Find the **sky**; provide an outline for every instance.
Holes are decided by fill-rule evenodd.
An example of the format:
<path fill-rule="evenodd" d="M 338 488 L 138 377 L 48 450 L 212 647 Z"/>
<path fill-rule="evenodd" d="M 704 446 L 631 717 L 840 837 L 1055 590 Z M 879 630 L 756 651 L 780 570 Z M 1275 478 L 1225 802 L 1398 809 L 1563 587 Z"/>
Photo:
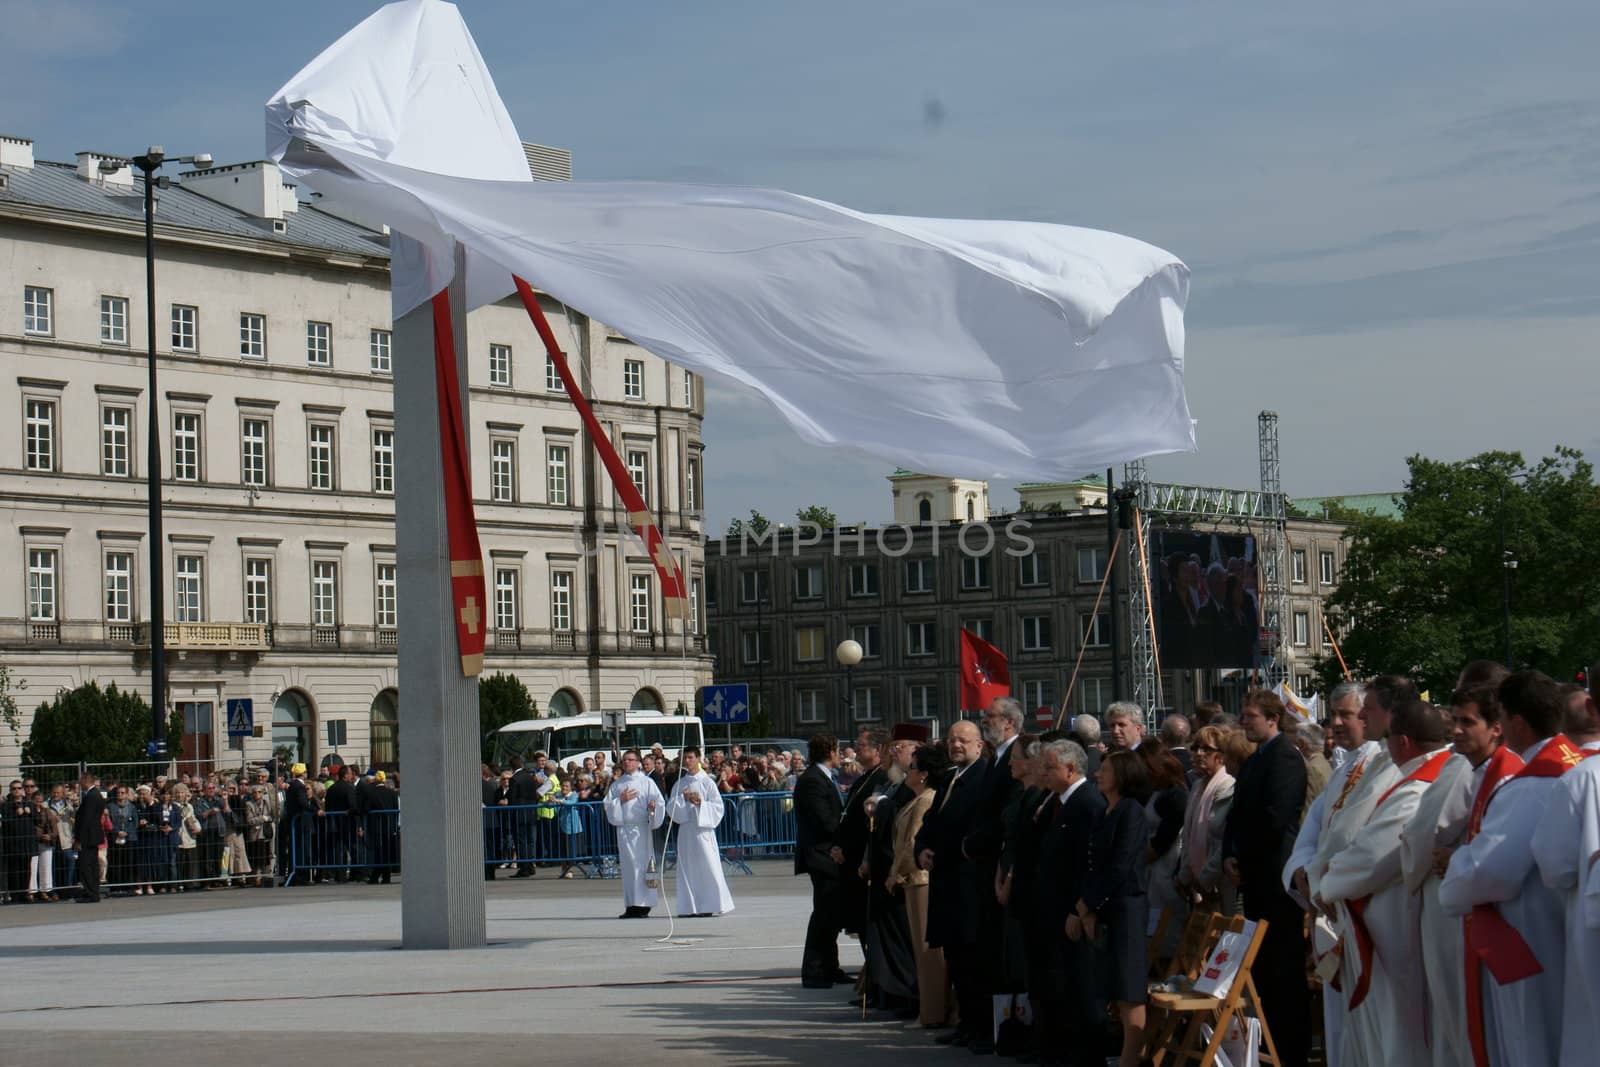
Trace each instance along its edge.
<path fill-rule="evenodd" d="M 1600 363 L 1600 6 L 1573 2 L 1244 3 L 1047 0 L 809 0 L 463 0 L 460 4 L 523 138 L 572 149 L 575 175 L 774 186 L 875 212 L 1059 222 L 1124 232 L 1172 251 L 1193 269 L 1185 378 L 1200 451 L 1150 461 L 1152 478 L 1206 485 L 1257 485 L 1256 412 L 1279 412 L 1283 487 L 1294 496 L 1393 490 L 1402 485 L 1409 454 L 1456 460 L 1493 448 L 1543 455 L 1559 444 L 1599 453 Z M 262 156 L 262 104 L 293 72 L 377 5 L 325 0 L 246 5 L 150 0 L 4 0 L 0 132 L 33 137 L 40 158 L 70 160 L 79 149 L 126 153 L 152 142 L 233 162 Z M 753 508 L 777 519 L 819 502 L 849 521 L 889 519 L 888 467 L 878 459 L 802 444 L 761 398 L 715 381 L 707 384 L 707 504 L 712 529 Z M 991 485 L 991 505 L 1003 511 L 1017 501 L 1008 483 Z"/>

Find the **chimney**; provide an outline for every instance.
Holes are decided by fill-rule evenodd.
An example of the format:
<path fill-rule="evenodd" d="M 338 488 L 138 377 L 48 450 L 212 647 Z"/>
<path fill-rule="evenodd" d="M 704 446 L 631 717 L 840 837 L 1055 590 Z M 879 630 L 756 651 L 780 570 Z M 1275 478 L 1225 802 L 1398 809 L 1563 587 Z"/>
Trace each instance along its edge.
<path fill-rule="evenodd" d="M 31 139 L 0 134 L 0 166 L 7 166 L 22 169 L 30 169 L 34 166 L 33 143 Z"/>
<path fill-rule="evenodd" d="M 268 161 L 257 161 L 181 172 L 180 179 L 183 188 L 224 204 L 256 219 L 283 220 L 286 213 L 296 211 L 298 207 L 294 187 L 283 182 L 280 171 L 276 164 Z"/>
<path fill-rule="evenodd" d="M 93 184 L 98 184 L 110 189 L 125 189 L 130 190 L 135 186 L 131 163 L 126 158 L 92 151 L 81 151 L 76 153 L 77 163 L 77 176 Z M 100 164 L 103 160 L 118 164 L 117 168 L 109 172 L 101 171 Z"/>

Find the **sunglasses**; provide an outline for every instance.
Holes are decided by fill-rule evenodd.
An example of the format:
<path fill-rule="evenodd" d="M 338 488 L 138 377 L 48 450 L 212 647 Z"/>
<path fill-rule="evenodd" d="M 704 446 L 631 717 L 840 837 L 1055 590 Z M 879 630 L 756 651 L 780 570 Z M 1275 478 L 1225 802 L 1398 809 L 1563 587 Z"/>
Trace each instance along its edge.
<path fill-rule="evenodd" d="M 1215 747 L 1202 744 L 1192 745 L 1192 751 L 1196 753 L 1210 752 L 1214 753 L 1218 751 Z"/>

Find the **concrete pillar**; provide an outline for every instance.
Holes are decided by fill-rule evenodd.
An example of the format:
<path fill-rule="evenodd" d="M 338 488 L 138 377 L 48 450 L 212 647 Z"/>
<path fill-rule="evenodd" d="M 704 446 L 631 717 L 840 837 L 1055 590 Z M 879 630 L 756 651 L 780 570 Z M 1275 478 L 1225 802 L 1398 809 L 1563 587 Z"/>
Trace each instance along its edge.
<path fill-rule="evenodd" d="M 402 941 L 405 949 L 456 949 L 482 946 L 487 943 L 481 822 L 480 747 L 477 679 L 463 677 L 454 625 L 433 348 L 432 310 L 426 302 L 394 323 L 394 410 L 396 427 L 396 537 L 398 572 L 399 746 L 403 814 Z M 464 421 L 469 407 L 463 255 L 458 247 L 450 292 Z"/>

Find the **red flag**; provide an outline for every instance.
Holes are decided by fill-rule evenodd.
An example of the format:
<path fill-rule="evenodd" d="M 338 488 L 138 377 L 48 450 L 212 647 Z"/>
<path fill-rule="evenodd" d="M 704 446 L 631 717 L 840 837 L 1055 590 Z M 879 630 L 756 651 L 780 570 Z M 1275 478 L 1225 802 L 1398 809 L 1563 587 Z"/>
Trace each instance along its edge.
<path fill-rule="evenodd" d="M 462 423 L 459 383 L 448 290 L 441 290 L 432 298 L 436 382 L 444 482 L 451 581 L 461 666 L 464 675 L 471 678 L 481 673 L 489 618 L 482 553 L 473 509 L 466 437 Z"/>
<path fill-rule="evenodd" d="M 1009 668 L 1007 658 L 999 649 L 963 628 L 960 641 L 961 675 L 959 699 L 960 710 L 985 710 L 994 698 L 1010 695 Z"/>

